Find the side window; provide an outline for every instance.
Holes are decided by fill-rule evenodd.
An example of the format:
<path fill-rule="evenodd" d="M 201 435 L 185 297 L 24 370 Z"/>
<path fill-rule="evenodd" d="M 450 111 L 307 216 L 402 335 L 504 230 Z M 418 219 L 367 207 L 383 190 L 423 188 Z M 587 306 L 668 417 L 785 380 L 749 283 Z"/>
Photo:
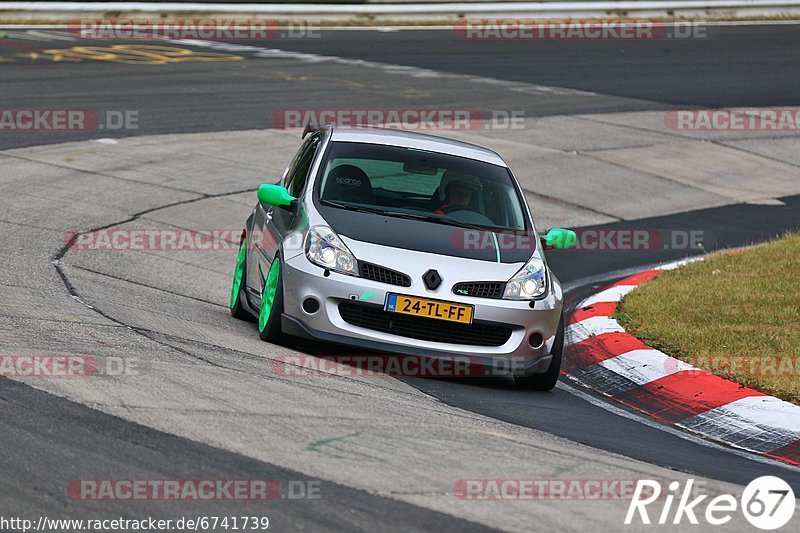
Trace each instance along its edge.
<path fill-rule="evenodd" d="M 299 152 L 297 156 L 290 166 L 286 176 L 284 185 L 292 196 L 298 197 L 302 192 L 305 186 L 310 168 L 319 145 L 319 136 L 314 136 L 308 140 Z"/>

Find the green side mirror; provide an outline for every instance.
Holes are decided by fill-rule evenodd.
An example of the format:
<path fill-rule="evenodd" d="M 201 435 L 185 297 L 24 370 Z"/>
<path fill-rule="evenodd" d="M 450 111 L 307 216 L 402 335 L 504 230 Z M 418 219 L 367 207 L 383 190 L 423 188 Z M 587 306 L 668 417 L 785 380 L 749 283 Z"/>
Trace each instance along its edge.
<path fill-rule="evenodd" d="M 577 236 L 575 232 L 571 230 L 559 228 L 554 228 L 549 230 L 542 240 L 546 247 L 556 249 L 566 249 L 575 247 L 577 242 Z"/>
<path fill-rule="evenodd" d="M 289 206 L 296 198 L 291 195 L 286 188 L 279 185 L 269 184 L 263 184 L 259 187 L 257 195 L 260 202 L 277 207 Z"/>

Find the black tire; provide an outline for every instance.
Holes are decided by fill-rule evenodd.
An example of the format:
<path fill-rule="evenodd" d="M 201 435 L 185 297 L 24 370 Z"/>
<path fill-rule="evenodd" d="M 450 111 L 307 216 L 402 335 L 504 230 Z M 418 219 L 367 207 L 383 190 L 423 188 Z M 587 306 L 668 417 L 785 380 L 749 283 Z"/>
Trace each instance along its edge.
<path fill-rule="evenodd" d="M 244 307 L 242 303 L 246 296 L 245 290 L 247 277 L 247 269 L 246 256 L 242 272 L 242 276 L 238 293 L 238 296 L 232 306 L 228 307 L 232 316 L 237 319 L 251 322 L 255 322 L 256 318 Z"/>
<path fill-rule="evenodd" d="M 533 374 L 526 376 L 515 376 L 514 380 L 517 387 L 528 390 L 543 391 L 551 391 L 556 385 L 560 375 L 562 360 L 564 340 L 564 331 L 563 314 L 560 319 L 557 332 L 551 352 L 552 356 L 551 362 L 546 372 Z"/>
<path fill-rule="evenodd" d="M 241 299 L 245 297 L 244 292 L 240 290 L 240 294 L 239 299 L 235 304 L 230 310 L 232 316 L 237 319 L 246 321 L 251 322 L 255 322 L 256 319 L 243 307 L 241 303 Z"/>
<path fill-rule="evenodd" d="M 277 255 L 274 260 L 278 265 L 279 270 L 278 272 L 277 285 L 271 311 L 263 330 L 259 329 L 259 336 L 262 341 L 278 344 L 288 347 L 294 346 L 298 339 L 282 332 L 281 319 L 284 309 L 283 282 L 283 266 L 280 255 Z M 262 298 L 264 293 L 264 289 L 262 289 Z M 260 316 L 258 322 L 260 328 Z M 268 281 L 265 280 L 265 287 Z"/>

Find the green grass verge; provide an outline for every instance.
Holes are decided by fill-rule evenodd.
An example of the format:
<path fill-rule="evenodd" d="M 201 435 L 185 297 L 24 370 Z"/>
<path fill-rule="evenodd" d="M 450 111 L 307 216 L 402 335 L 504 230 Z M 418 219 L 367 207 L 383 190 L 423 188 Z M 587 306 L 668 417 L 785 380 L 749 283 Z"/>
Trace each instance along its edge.
<path fill-rule="evenodd" d="M 792 233 L 764 245 L 734 253 L 718 254 L 664 273 L 646 282 L 623 298 L 614 316 L 625 329 L 651 346 L 677 358 L 742 384 L 795 403 L 800 403 L 800 233 Z"/>

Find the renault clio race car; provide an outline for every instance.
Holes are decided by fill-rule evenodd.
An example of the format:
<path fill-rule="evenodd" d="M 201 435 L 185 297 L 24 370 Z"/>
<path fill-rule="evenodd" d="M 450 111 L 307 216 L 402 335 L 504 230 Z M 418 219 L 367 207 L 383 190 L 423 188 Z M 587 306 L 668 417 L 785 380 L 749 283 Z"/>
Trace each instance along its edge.
<path fill-rule="evenodd" d="M 506 369 L 521 387 L 543 390 L 553 389 L 559 376 L 564 336 L 561 285 L 548 268 L 543 249 L 573 247 L 577 238 L 571 230 L 553 229 L 540 239 L 519 185 L 503 159 L 497 153 L 474 145 L 425 134 L 380 128 L 336 128 L 328 125 L 308 135 L 278 184 L 263 184 L 258 190 L 258 202 L 246 222 L 233 278 L 230 306 L 234 318 L 256 319 L 262 340 L 278 343 L 298 337 L 392 353 L 432 357 L 465 356 L 492 369 Z"/>

